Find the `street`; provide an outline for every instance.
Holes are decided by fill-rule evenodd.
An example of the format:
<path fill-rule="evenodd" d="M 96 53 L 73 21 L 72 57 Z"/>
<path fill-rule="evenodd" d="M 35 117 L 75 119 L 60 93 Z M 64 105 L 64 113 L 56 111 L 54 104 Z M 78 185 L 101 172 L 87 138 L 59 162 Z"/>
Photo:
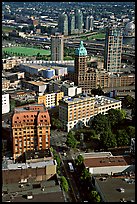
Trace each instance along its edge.
<path fill-rule="evenodd" d="M 70 172 L 68 166 L 68 162 L 72 162 L 73 166 L 74 164 L 74 160 L 79 153 L 75 154 L 76 153 L 72 150 L 69 151 L 67 148 L 66 144 L 65 144 L 67 136 L 68 133 L 66 132 L 55 130 L 51 130 L 51 146 L 56 149 L 58 153 L 61 160 L 62 166 L 62 171 L 61 173 L 67 178 L 70 188 L 68 193 L 67 193 L 69 197 L 69 200 L 73 202 L 81 202 L 81 200 L 79 190 L 77 186 L 75 181 L 76 179 L 76 172 Z M 65 152 L 67 153 L 65 154 L 63 154 L 63 149 L 65 149 L 66 148 Z"/>

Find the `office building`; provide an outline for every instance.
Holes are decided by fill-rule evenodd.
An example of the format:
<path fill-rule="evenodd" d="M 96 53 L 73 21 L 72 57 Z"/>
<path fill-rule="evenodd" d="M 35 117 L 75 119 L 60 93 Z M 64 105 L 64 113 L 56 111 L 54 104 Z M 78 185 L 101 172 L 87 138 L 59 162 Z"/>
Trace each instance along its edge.
<path fill-rule="evenodd" d="M 94 114 L 94 98 L 92 97 L 86 96 L 88 97 L 82 97 L 84 96 L 73 98 L 65 96 L 60 102 L 59 100 L 59 118 L 62 122 L 64 127 L 64 130 L 68 132 L 72 129 L 75 128 L 81 128 L 85 125 L 87 125 L 90 119 Z"/>
<path fill-rule="evenodd" d="M 63 39 L 64 41 L 64 36 L 60 34 L 56 33 L 56 34 L 51 36 L 51 60 L 54 61 L 63 61 L 64 53 L 64 44 Z"/>
<path fill-rule="evenodd" d="M 13 149 L 13 156 L 14 160 L 18 159 L 18 157 L 22 156 L 23 153 L 30 150 L 37 150 L 46 149 L 50 148 L 50 119 L 49 115 L 48 110 L 45 110 L 43 104 L 38 104 L 40 105 L 31 105 L 27 107 L 21 108 L 16 108 L 14 112 L 14 114 L 12 118 L 12 129 Z"/>
<path fill-rule="evenodd" d="M 68 34 L 68 18 L 67 14 L 64 13 L 66 12 L 62 13 L 59 17 L 58 22 L 58 29 L 59 33 L 63 34 L 65 36 L 69 35 Z"/>
<path fill-rule="evenodd" d="M 10 105 L 9 94 L 8 93 L 4 93 L 3 91 L 2 96 L 2 114 L 9 113 L 10 109 Z"/>
<path fill-rule="evenodd" d="M 107 28 L 106 35 L 105 43 L 105 47 L 104 64 L 104 68 L 109 72 L 113 73 L 117 73 L 121 71 L 121 62 L 122 46 L 123 41 L 122 30 L 121 32 L 120 28 L 115 28 L 111 27 L 113 28 Z"/>
<path fill-rule="evenodd" d="M 82 94 L 84 95 L 80 95 L 77 97 L 73 97 L 73 98 L 65 96 L 60 102 L 59 100 L 59 118 L 62 122 L 64 127 L 64 130 L 68 132 L 72 129 L 74 128 L 75 129 L 82 128 L 83 126 L 87 126 L 90 120 L 96 115 L 100 113 L 102 114 L 106 114 L 109 109 L 121 109 L 121 101 L 113 99 L 108 97 L 102 96 L 98 96 L 94 97 L 86 96 L 86 94 Z"/>

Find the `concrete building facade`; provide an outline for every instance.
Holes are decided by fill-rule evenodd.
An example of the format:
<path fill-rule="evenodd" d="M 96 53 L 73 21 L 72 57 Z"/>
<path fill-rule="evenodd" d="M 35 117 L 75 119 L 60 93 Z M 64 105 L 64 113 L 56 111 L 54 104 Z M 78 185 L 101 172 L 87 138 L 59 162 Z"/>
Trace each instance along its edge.
<path fill-rule="evenodd" d="M 69 35 L 68 34 L 68 17 L 66 13 L 64 12 L 59 16 L 58 23 L 58 31 L 65 36 Z"/>
<path fill-rule="evenodd" d="M 3 91 L 2 96 L 2 114 L 9 113 L 10 109 L 10 105 L 9 94 L 8 93 L 4 93 Z"/>
<path fill-rule="evenodd" d="M 107 71 L 112 73 L 116 73 L 121 71 L 121 62 L 122 46 L 123 40 L 122 31 L 118 28 L 107 28 L 105 43 L 105 48 L 104 63 L 104 67 Z"/>
<path fill-rule="evenodd" d="M 59 105 L 59 100 L 61 100 L 64 95 L 64 92 L 58 92 L 54 93 L 48 93 L 44 95 L 40 96 L 38 96 L 38 104 L 43 104 L 46 106 L 44 107 L 51 108 Z"/>
<path fill-rule="evenodd" d="M 73 97 L 73 98 L 65 96 L 60 102 L 59 100 L 59 118 L 62 122 L 64 127 L 64 130 L 68 132 L 72 129 L 74 128 L 75 129 L 82 128 L 83 126 L 87 126 L 90 120 L 96 115 L 100 113 L 102 114 L 106 114 L 106 112 L 110 109 L 121 109 L 121 101 L 110 98 L 109 97 L 101 96 L 92 97 L 84 95 L 82 95 L 78 97 Z"/>
<path fill-rule="evenodd" d="M 63 61 L 64 53 L 64 41 L 63 43 L 64 39 L 64 36 L 58 33 L 55 33 L 55 35 L 52 35 L 51 38 L 51 60 L 54 61 L 61 61 L 61 62 Z"/>

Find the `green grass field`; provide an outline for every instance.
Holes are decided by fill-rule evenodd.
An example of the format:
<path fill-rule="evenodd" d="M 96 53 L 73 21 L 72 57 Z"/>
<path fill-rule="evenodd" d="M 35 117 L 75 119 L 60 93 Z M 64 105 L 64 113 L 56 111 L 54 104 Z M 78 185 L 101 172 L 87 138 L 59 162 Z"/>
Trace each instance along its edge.
<path fill-rule="evenodd" d="M 100 39 L 105 38 L 105 34 L 103 33 L 98 33 L 98 34 L 90 36 L 89 39 L 89 40 L 92 39 Z"/>
<path fill-rule="evenodd" d="M 34 48 L 22 47 L 5 47 L 7 48 L 2 48 L 2 51 L 7 51 L 10 55 L 10 53 L 13 54 L 11 53 L 16 53 L 15 56 L 16 54 L 19 55 L 17 54 L 22 55 L 20 54 L 28 56 L 32 57 L 30 56 L 36 56 L 39 52 L 41 56 L 42 55 L 50 55 L 51 53 L 51 51 L 50 50 L 38 49 Z"/>
<path fill-rule="evenodd" d="M 2 31 L 5 32 L 10 32 L 15 29 L 14 27 L 2 26 Z"/>
<path fill-rule="evenodd" d="M 93 35 L 86 37 L 88 36 L 81 37 L 81 39 L 86 40 L 100 39 L 104 39 L 105 37 L 105 33 L 99 33 L 94 35 Z"/>

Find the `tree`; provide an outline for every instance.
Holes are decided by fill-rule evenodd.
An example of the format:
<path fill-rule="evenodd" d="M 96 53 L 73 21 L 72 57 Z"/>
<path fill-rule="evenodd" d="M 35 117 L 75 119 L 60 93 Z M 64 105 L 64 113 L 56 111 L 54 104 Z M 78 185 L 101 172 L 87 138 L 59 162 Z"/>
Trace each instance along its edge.
<path fill-rule="evenodd" d="M 126 119 L 126 115 L 127 115 L 126 111 L 123 109 L 120 110 L 118 109 L 122 115 L 122 119 Z"/>
<path fill-rule="evenodd" d="M 122 102 L 123 107 L 130 108 L 132 108 L 134 106 L 135 100 L 134 98 L 129 95 L 125 96 L 125 97 Z"/>
<path fill-rule="evenodd" d="M 97 191 L 93 190 L 92 190 L 90 194 L 90 198 L 92 202 L 100 202 L 101 200 L 100 196 Z"/>
<path fill-rule="evenodd" d="M 85 168 L 82 170 L 81 177 L 80 176 L 81 180 L 87 180 L 91 178 L 91 174 L 88 170 L 88 169 Z"/>
<path fill-rule="evenodd" d="M 70 131 L 67 136 L 67 139 L 66 144 L 70 147 L 75 148 L 79 142 L 76 140 L 75 136 L 75 132 L 71 131 Z"/>
<path fill-rule="evenodd" d="M 116 109 L 111 109 L 107 111 L 108 115 L 107 114 L 108 122 L 109 120 L 112 127 L 112 129 L 115 125 L 116 127 L 118 123 L 119 124 L 124 118 L 123 117 L 123 112 L 120 111 L 122 110 Z"/>
<path fill-rule="evenodd" d="M 125 129 L 120 129 L 122 130 L 117 130 L 116 138 L 117 140 L 117 146 L 122 146 L 129 145 L 130 142 L 129 137 Z"/>
<path fill-rule="evenodd" d="M 81 165 L 83 163 L 84 159 L 82 155 L 78 155 L 78 156 L 75 161 L 76 163 L 76 165 Z"/>
<path fill-rule="evenodd" d="M 10 110 L 13 111 L 16 106 L 16 101 L 11 99 L 10 102 Z"/>
<path fill-rule="evenodd" d="M 134 138 L 135 136 L 135 127 L 133 126 L 128 126 L 126 129 L 127 133 L 129 138 Z"/>
<path fill-rule="evenodd" d="M 67 180 L 64 176 L 61 176 L 60 181 L 61 181 L 61 185 L 65 192 L 68 192 L 69 186 Z"/>
<path fill-rule="evenodd" d="M 118 146 L 117 145 L 117 141 L 115 136 L 112 132 L 111 129 L 107 129 L 109 130 L 106 130 L 102 133 L 100 135 L 100 143 L 103 147 L 108 149 L 109 148 Z"/>
<path fill-rule="evenodd" d="M 58 119 L 52 117 L 51 120 L 51 124 L 52 128 L 58 129 L 62 129 L 63 126 L 61 121 Z"/>
<path fill-rule="evenodd" d="M 95 116 L 94 116 L 93 120 L 91 122 L 91 128 L 95 130 L 97 134 L 99 134 L 105 130 L 110 128 L 110 125 L 109 120 L 108 120 L 106 115 L 99 114 Z"/>

